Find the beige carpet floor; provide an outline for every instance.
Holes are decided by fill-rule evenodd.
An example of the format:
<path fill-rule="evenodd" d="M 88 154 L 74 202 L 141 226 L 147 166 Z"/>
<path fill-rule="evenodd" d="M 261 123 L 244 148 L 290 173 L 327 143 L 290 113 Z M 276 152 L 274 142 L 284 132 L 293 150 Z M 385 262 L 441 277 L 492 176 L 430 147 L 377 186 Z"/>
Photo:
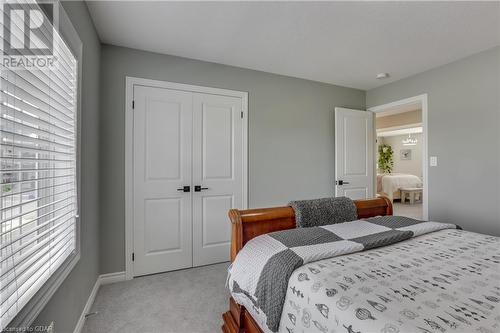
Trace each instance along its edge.
<path fill-rule="evenodd" d="M 99 312 L 87 318 L 83 329 L 85 333 L 178 333 L 212 333 L 219 332 L 222 324 L 221 314 L 228 310 L 228 293 L 225 287 L 228 263 L 213 265 L 141 277 L 128 281 L 101 286 L 91 311 Z"/>

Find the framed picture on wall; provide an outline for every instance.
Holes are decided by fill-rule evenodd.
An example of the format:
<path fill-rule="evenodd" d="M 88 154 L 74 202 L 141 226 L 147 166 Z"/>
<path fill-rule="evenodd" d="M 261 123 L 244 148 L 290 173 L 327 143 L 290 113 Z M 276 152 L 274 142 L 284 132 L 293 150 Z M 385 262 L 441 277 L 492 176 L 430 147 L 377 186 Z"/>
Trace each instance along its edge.
<path fill-rule="evenodd" d="M 412 150 L 410 149 L 401 149 L 400 152 L 400 159 L 403 160 L 411 160 L 412 158 Z"/>

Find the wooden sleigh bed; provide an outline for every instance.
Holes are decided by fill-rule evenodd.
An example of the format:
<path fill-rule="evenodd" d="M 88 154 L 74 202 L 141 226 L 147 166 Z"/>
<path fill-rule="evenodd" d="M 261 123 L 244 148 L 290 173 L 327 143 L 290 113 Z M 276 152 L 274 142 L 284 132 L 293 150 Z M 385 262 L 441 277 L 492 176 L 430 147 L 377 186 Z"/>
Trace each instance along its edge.
<path fill-rule="evenodd" d="M 231 239 L 231 261 L 234 261 L 238 253 L 249 240 L 260 235 L 276 231 L 291 229 L 296 227 L 294 210 L 290 207 L 277 207 L 273 208 L 243 210 L 231 209 L 229 215 L 232 224 Z M 244 307 L 239 305 L 230 297 L 229 302 L 229 310 L 222 315 L 223 321 L 222 332 L 227 333 L 262 333 L 262 331 L 250 314 Z M 375 199 L 361 200 L 354 201 L 357 208 L 358 218 L 364 218 L 377 216 L 392 215 L 393 212 L 391 201 L 383 196 Z"/>

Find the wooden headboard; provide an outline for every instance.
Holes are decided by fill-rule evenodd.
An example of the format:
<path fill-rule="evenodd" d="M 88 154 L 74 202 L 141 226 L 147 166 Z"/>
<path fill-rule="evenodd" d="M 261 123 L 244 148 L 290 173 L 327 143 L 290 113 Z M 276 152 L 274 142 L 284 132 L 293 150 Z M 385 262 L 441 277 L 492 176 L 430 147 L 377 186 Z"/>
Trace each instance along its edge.
<path fill-rule="evenodd" d="M 231 239 L 231 262 L 235 259 L 236 255 L 249 240 L 260 235 L 275 231 L 291 229 L 296 227 L 294 210 L 290 207 L 277 207 L 270 208 L 243 210 L 231 209 L 228 214 L 232 224 Z M 393 213 L 391 201 L 385 197 L 380 197 L 375 199 L 359 200 L 354 201 L 357 208 L 358 218 L 364 218 L 377 216 L 390 215 Z"/>

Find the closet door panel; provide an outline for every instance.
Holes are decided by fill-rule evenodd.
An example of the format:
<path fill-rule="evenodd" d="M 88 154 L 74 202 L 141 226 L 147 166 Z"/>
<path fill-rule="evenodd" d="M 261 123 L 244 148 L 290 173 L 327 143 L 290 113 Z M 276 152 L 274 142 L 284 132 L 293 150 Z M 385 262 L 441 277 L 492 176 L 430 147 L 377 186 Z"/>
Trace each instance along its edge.
<path fill-rule="evenodd" d="M 136 276 L 184 268 L 192 266 L 192 192 L 185 192 L 181 190 L 185 186 L 192 186 L 192 93 L 152 87 L 136 86 L 134 90 L 135 107 L 133 111 L 134 142 L 133 153 L 134 199 L 134 275 Z"/>
<path fill-rule="evenodd" d="M 200 185 L 200 190 L 193 193 L 193 261 L 195 266 L 221 262 L 229 260 L 230 237 L 230 225 L 227 215 L 228 210 L 232 208 L 243 208 L 242 146 L 243 142 L 241 113 L 242 109 L 242 98 L 196 93 L 193 96 L 193 185 Z"/>

